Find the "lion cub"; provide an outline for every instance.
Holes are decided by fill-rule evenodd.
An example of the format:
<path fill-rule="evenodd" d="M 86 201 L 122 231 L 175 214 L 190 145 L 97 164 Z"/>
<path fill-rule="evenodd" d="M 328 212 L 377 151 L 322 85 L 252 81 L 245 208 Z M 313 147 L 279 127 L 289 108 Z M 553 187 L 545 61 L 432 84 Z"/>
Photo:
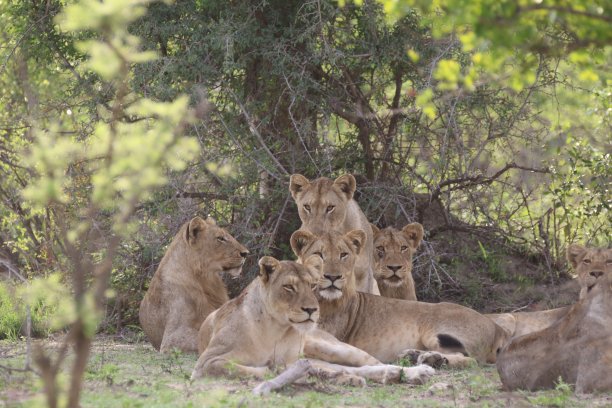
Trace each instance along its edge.
<path fill-rule="evenodd" d="M 355 265 L 355 277 L 357 290 L 367 293 L 380 294 L 374 275 L 373 242 L 373 235 L 371 227 L 367 219 L 357 203 L 353 198 L 356 188 L 356 179 L 350 174 L 341 176 L 334 180 L 324 177 L 311 181 L 299 174 L 293 174 L 290 179 L 290 192 L 297 205 L 300 219 L 302 223 L 301 229 L 307 230 L 315 234 L 319 234 L 330 231 L 336 231 L 343 234 L 355 229 L 362 229 L 365 233 L 364 250 L 358 256 Z"/>
<path fill-rule="evenodd" d="M 574 384 L 576 392 L 580 393 L 598 391 L 612 391 L 612 272 L 608 271 L 600 275 L 581 300 L 570 308 L 567 314 L 548 328 L 513 339 L 498 355 L 497 368 L 504 388 L 509 390 L 520 389 L 534 390 L 554 387 L 560 377 L 564 382 Z M 606 263 L 612 263 L 612 259 L 608 258 Z"/>
<path fill-rule="evenodd" d="M 374 273 L 381 295 L 385 297 L 409 300 L 417 300 L 412 272 L 412 258 L 423 238 L 424 232 L 423 226 L 418 223 L 412 223 L 405 226 L 400 230 L 390 227 L 381 230 L 371 223 L 373 234 L 375 268 Z"/>
<path fill-rule="evenodd" d="M 219 376 L 252 376 L 260 378 L 271 372 L 271 368 L 293 364 L 305 353 L 308 358 L 307 344 L 311 335 L 317 336 L 315 327 L 319 317 L 318 302 L 312 290 L 320 276 L 321 260 L 316 256 L 306 259 L 303 264 L 287 261 L 282 261 L 266 256 L 259 261 L 260 269 L 259 277 L 254 280 L 240 296 L 232 300 L 208 316 L 199 331 L 199 347 L 202 352 L 192 373 L 192 380 L 204 375 Z M 422 366 L 407 368 L 380 364 L 371 366 L 353 367 L 338 365 L 319 360 L 310 360 L 315 370 L 323 370 L 331 379 L 337 374 L 366 378 L 379 382 L 400 381 L 400 377 L 408 381 L 421 383 L 435 372 L 430 367 Z M 355 349 L 332 338 L 334 343 L 335 359 Z"/>
<path fill-rule="evenodd" d="M 240 274 L 242 266 L 249 251 L 226 231 L 218 226 L 212 218 L 204 220 L 198 216 L 183 225 L 173 239 L 160 264 L 140 305 L 139 316 L 141 327 L 154 347 L 162 352 L 177 348 L 185 352 L 197 352 L 197 332 L 206 316 L 226 302 L 228 298 L 227 291 L 219 273 L 225 271 L 236 277 Z"/>
<path fill-rule="evenodd" d="M 356 230 L 343 234 L 331 232 L 316 236 L 307 231 L 298 230 L 291 236 L 291 247 L 301 261 L 315 254 L 323 259 L 323 278 L 319 280 L 317 290 L 321 313 L 319 326 L 340 340 L 363 350 L 383 362 L 392 362 L 400 357 L 409 356 L 418 362 L 445 363 L 458 367 L 470 364 L 474 361 L 494 363 L 498 349 L 505 343 L 507 333 L 489 319 L 473 310 L 457 304 L 445 303 L 434 304 L 389 298 L 358 292 L 355 287 L 353 271 L 355 260 L 363 247 L 366 238 L 364 231 Z"/>

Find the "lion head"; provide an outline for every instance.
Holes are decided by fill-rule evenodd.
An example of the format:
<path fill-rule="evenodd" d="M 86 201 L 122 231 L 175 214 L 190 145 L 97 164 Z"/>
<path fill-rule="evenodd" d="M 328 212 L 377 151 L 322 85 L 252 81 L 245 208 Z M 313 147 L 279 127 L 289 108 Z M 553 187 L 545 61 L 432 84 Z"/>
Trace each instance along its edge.
<path fill-rule="evenodd" d="M 567 250 L 567 258 L 575 271 L 581 288 L 580 295 L 580 299 L 585 298 L 587 294 L 600 278 L 606 274 L 612 272 L 612 249 L 594 248 L 586 248 L 578 244 L 571 244 Z"/>
<path fill-rule="evenodd" d="M 321 272 L 322 262 L 319 257 L 313 256 L 306 259 L 303 264 L 290 261 L 280 261 L 268 255 L 259 260 L 260 271 L 259 275 L 264 293 L 262 301 L 270 315 L 279 322 L 290 325 L 298 330 L 303 332 L 314 328 L 319 318 L 319 307 L 314 291 Z"/>
<path fill-rule="evenodd" d="M 317 293 L 322 298 L 328 300 L 337 300 L 347 294 L 351 294 L 355 292 L 354 266 L 356 257 L 362 249 L 366 236 L 362 230 L 354 230 L 344 234 L 333 231 L 327 232 L 319 236 L 303 230 L 298 230 L 292 234 L 290 242 L 293 250 L 300 260 L 309 259 L 314 255 L 323 261 L 321 276 L 318 285 Z"/>
<path fill-rule="evenodd" d="M 386 296 L 385 292 L 392 293 L 395 288 L 406 287 L 407 293 L 400 298 L 411 300 L 416 300 L 416 296 L 412 274 L 412 257 L 422 240 L 424 233 L 422 225 L 418 223 L 407 224 L 401 231 L 391 227 L 380 230 L 374 224 L 372 227 L 374 235 L 375 261 L 374 275 L 376 279 L 382 294 Z"/>
<path fill-rule="evenodd" d="M 181 254 L 194 264 L 194 271 L 223 271 L 228 272 L 231 276 L 236 277 L 241 273 L 241 270 L 249 251 L 224 229 L 217 226 L 215 221 L 210 217 L 205 220 L 199 217 L 194 217 L 191 221 L 183 226 L 182 235 L 186 243 L 187 254 Z"/>
<path fill-rule="evenodd" d="M 317 234 L 336 229 L 343 223 L 347 215 L 347 204 L 353 197 L 356 187 L 355 178 L 349 174 L 341 176 L 334 180 L 323 177 L 310 182 L 307 178 L 299 174 L 293 174 L 290 179 L 290 192 L 298 207 L 299 217 L 303 223 L 302 227 Z"/>

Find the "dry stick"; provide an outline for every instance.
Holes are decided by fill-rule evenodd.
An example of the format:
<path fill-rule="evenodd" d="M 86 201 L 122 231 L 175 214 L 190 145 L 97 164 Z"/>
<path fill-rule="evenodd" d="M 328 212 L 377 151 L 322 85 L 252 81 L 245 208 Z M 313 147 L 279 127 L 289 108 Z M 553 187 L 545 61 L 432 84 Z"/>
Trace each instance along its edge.
<path fill-rule="evenodd" d="M 313 369 L 311 362 L 307 359 L 300 359 L 289 367 L 279 375 L 273 379 L 263 382 L 253 389 L 253 393 L 256 395 L 266 395 L 273 391 L 281 388 L 296 381 L 301 378 L 312 373 Z"/>

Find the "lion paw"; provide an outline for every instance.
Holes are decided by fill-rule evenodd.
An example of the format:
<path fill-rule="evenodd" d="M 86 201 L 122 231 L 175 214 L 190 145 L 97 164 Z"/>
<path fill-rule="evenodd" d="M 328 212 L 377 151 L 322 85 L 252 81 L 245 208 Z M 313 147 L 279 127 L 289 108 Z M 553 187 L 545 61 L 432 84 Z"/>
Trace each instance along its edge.
<path fill-rule="evenodd" d="M 444 365 L 448 365 L 449 363 L 448 359 L 441 354 L 437 352 L 427 351 L 428 352 L 423 352 L 418 356 L 417 360 L 417 364 L 425 364 L 432 367 L 436 368 L 440 368 Z"/>
<path fill-rule="evenodd" d="M 333 379 L 333 382 L 338 385 L 345 385 L 362 388 L 366 386 L 366 381 L 363 377 L 356 375 L 344 373 Z"/>
<path fill-rule="evenodd" d="M 405 359 L 409 361 L 411 365 L 417 364 L 418 357 L 423 353 L 423 351 L 414 349 L 407 349 L 400 352 L 397 357 L 399 359 Z"/>
<path fill-rule="evenodd" d="M 436 373 L 435 369 L 428 365 L 423 364 L 412 367 L 403 368 L 403 375 L 402 381 L 412 384 L 424 384 L 431 377 Z"/>

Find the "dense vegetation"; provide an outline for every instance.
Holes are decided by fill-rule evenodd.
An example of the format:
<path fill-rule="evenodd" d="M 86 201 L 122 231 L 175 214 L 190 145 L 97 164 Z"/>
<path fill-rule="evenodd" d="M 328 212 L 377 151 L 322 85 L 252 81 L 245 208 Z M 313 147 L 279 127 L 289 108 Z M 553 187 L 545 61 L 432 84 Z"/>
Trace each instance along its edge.
<path fill-rule="evenodd" d="M 609 3 L 601 1 L 479 2 L 441 1 L 435 3 L 415 1 L 199 1 L 153 2 L 142 0 L 0 1 L 1 40 L 0 59 L 0 270 L 34 284 L 0 287 L 0 310 L 15 310 L 2 315 L 0 336 L 16 335 L 15 325 L 33 313 L 34 327 L 41 332 L 72 326 L 70 340 L 84 349 L 83 360 L 75 362 L 73 374 L 83 373 L 92 336 L 100 328 L 110 332 L 136 323 L 137 306 L 167 244 L 181 224 L 196 214 L 212 216 L 252 251 L 243 280 L 229 283 L 235 293 L 253 277 L 255 261 L 263 254 L 291 257 L 287 238 L 300 224 L 287 187 L 289 174 L 298 172 L 312 178 L 353 172 L 358 178 L 358 200 L 370 220 L 380 226 L 422 222 L 428 232 L 417 262 L 418 294 L 424 299 L 450 298 L 484 308 L 482 279 L 519 285 L 557 281 L 565 274 L 564 249 L 571 241 L 604 246 L 610 242 L 611 31 Z M 60 366 L 42 357 L 37 360 L 50 383 Z M 510 272 L 506 257 L 530 261 Z M 12 307 L 16 298 L 28 300 L 26 308 Z"/>

